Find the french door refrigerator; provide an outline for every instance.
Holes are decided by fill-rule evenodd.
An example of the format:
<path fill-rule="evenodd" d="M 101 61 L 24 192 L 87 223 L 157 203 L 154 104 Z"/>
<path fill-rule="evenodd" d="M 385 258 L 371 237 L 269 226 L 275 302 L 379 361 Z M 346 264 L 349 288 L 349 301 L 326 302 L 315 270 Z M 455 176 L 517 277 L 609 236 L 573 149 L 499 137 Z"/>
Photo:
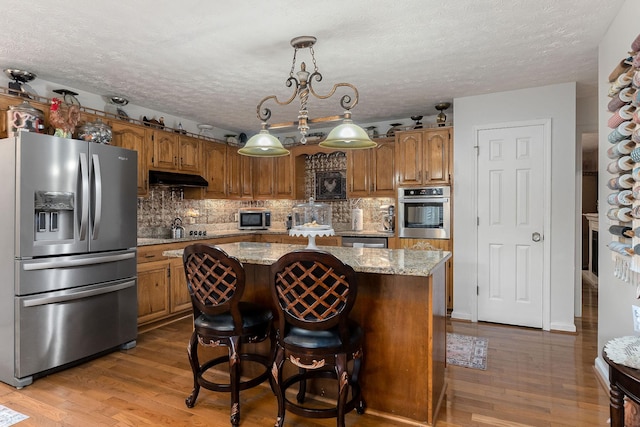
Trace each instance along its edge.
<path fill-rule="evenodd" d="M 16 137 L 0 140 L 0 288 L 0 381 L 19 388 L 31 384 L 34 379 L 114 349 L 134 347 L 137 335 L 137 283 L 136 268 L 137 204 L 137 152 L 106 145 L 21 131 Z"/>

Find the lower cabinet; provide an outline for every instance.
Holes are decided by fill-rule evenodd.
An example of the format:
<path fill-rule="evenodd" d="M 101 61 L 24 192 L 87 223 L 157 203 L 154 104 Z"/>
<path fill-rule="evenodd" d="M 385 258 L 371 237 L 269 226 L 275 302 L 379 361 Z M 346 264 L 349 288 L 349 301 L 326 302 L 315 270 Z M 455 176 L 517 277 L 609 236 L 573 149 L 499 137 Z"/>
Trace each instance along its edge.
<path fill-rule="evenodd" d="M 182 249 L 193 243 L 218 244 L 245 241 L 252 241 L 256 238 L 252 235 L 227 237 L 184 242 L 144 246 L 138 247 L 138 262 L 137 266 L 138 278 L 138 326 L 145 326 L 150 328 L 160 323 L 179 318 L 189 313 L 192 309 L 190 295 L 188 291 L 182 258 L 168 258 L 161 254 L 168 250 Z"/>
<path fill-rule="evenodd" d="M 184 267 L 182 258 L 175 258 L 170 260 L 170 312 L 174 313 L 191 309 L 191 300 L 187 285 Z"/>
<path fill-rule="evenodd" d="M 446 288 L 447 308 L 449 311 L 453 310 L 453 259 L 452 240 L 436 239 L 422 239 L 400 238 L 393 238 L 394 242 L 389 246 L 395 248 L 400 249 L 441 250 L 452 252 L 452 257 L 449 258 L 446 263 L 446 274 L 445 278 L 446 284 Z"/>
<path fill-rule="evenodd" d="M 138 264 L 138 325 L 144 324 L 153 321 L 166 317 L 170 313 L 169 298 L 169 281 L 170 269 L 168 260 Z"/>
<path fill-rule="evenodd" d="M 192 308 L 181 258 L 174 258 L 170 259 L 161 255 L 165 250 L 180 249 L 186 244 L 168 244 L 139 247 L 138 252 L 138 326 L 145 325 L 169 318 L 184 315 Z"/>

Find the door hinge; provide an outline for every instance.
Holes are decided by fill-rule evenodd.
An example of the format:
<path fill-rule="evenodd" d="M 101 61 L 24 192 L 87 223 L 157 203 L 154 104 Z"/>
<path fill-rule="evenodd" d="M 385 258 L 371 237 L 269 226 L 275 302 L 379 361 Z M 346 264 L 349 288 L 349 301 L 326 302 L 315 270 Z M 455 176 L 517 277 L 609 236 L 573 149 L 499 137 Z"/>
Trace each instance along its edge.
<path fill-rule="evenodd" d="M 167 270 L 167 277 L 170 278 L 171 276 L 171 270 L 170 266 Z"/>
<path fill-rule="evenodd" d="M 479 296 L 479 286 L 476 287 L 477 292 L 477 296 Z"/>
<path fill-rule="evenodd" d="M 479 218 L 478 216 L 477 218 L 477 226 L 479 226 L 480 225 Z"/>
<path fill-rule="evenodd" d="M 477 145 L 475 147 L 474 145 L 474 149 L 476 150 L 476 155 L 479 156 L 479 146 Z"/>

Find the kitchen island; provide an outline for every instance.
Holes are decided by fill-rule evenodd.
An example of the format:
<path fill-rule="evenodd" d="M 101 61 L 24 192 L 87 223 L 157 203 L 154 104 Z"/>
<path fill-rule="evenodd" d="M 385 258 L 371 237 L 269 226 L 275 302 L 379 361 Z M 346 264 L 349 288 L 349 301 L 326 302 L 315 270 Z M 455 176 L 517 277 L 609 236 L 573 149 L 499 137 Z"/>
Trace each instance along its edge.
<path fill-rule="evenodd" d="M 351 317 L 360 323 L 365 331 L 364 358 L 361 382 L 367 410 L 378 415 L 410 420 L 427 425 L 433 425 L 445 391 L 446 333 L 445 264 L 451 253 L 444 251 L 399 250 L 372 248 L 356 248 L 321 246 L 319 250 L 326 250 L 350 265 L 357 273 L 358 293 Z M 243 262 L 246 272 L 245 298 L 272 305 L 268 279 L 270 266 L 283 254 L 306 247 L 301 245 L 238 242 L 217 245 Z M 181 257 L 183 250 L 171 250 L 163 254 L 170 257 Z"/>

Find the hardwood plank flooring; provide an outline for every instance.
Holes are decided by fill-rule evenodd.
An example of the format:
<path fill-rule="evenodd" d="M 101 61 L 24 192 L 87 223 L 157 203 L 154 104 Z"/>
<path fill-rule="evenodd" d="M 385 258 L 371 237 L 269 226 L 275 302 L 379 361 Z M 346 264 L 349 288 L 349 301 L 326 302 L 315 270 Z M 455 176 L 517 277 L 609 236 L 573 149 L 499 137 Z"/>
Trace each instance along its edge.
<path fill-rule="evenodd" d="M 485 323 L 448 322 L 449 332 L 486 337 L 489 341 L 488 366 L 486 371 L 450 366 L 447 373 L 448 389 L 437 422 L 438 427 L 458 427 L 605 426 L 609 417 L 608 394 L 598 382 L 593 366 L 597 351 L 597 292 L 585 284 L 583 317 L 576 319 L 578 333 L 574 335 Z M 192 387 L 191 373 L 186 354 L 186 347 L 191 328 L 190 319 L 185 319 L 139 335 L 137 347 L 131 350 L 116 352 L 40 379 L 21 390 L 0 383 L 0 404 L 30 416 L 18 425 L 22 427 L 40 426 L 229 426 L 229 395 L 202 390 L 194 408 L 188 409 L 184 402 Z M 272 426 L 275 422 L 276 404 L 269 387 L 265 385 L 241 392 L 242 427 Z M 370 412 L 360 416 L 353 412 L 347 415 L 348 427 L 407 426 L 403 421 L 381 418 Z M 334 426 L 335 419 L 309 420 L 287 412 L 285 426 Z"/>

